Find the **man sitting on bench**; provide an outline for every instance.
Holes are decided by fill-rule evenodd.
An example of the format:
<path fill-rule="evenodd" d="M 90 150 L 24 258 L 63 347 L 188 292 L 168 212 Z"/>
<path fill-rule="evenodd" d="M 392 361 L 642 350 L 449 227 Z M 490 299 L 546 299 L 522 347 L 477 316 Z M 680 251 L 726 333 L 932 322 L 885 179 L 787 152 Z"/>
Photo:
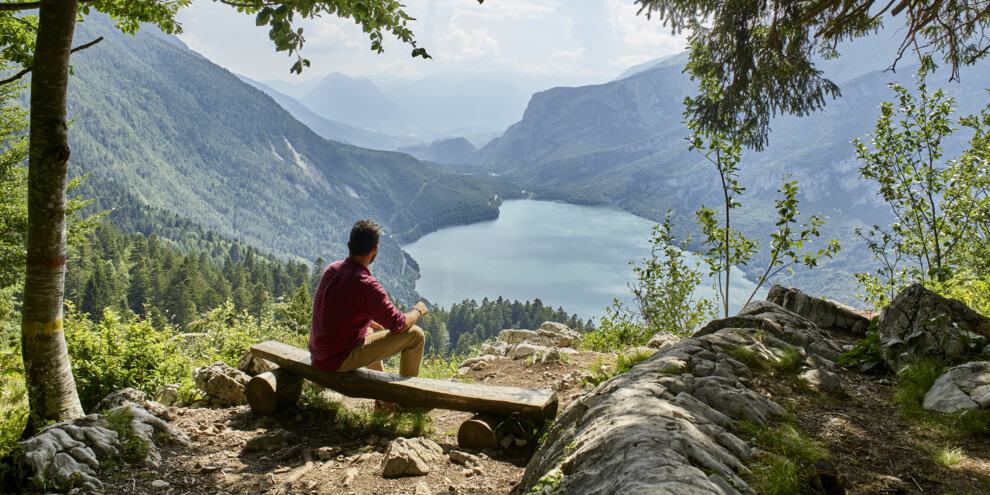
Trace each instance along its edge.
<path fill-rule="evenodd" d="M 381 233 L 378 226 L 370 220 L 361 220 L 354 224 L 348 241 L 349 258 L 329 264 L 323 273 L 314 301 L 309 347 L 312 366 L 330 372 L 347 372 L 362 367 L 383 372 L 382 360 L 401 351 L 399 370 L 400 375 L 413 377 L 418 375 L 424 348 L 425 338 L 422 329 L 414 324 L 428 310 L 421 301 L 404 314 L 392 304 L 383 288 L 371 275 L 368 266 L 376 258 Z"/>

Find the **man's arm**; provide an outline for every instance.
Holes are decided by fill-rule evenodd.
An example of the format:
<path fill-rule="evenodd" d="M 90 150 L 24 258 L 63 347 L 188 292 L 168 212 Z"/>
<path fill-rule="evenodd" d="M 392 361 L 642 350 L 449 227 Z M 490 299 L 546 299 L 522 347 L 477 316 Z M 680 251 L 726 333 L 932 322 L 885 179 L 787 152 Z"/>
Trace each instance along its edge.
<path fill-rule="evenodd" d="M 406 320 L 402 330 L 403 332 L 407 331 L 417 322 L 419 318 L 426 314 L 428 310 L 424 303 L 420 301 L 415 304 L 409 311 L 405 313 Z"/>

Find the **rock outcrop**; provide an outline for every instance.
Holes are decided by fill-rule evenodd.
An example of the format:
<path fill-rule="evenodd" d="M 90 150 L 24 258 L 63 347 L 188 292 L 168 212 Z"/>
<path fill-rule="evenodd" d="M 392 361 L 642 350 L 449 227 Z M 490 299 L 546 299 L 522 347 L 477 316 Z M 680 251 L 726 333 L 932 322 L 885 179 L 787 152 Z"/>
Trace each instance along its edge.
<path fill-rule="evenodd" d="M 497 359 L 530 359 L 544 363 L 553 362 L 561 360 L 563 354 L 577 354 L 576 346 L 581 342 L 580 334 L 563 324 L 548 321 L 543 323 L 538 330 L 510 329 L 502 330 L 494 343 L 482 345 L 478 356 L 466 359 L 457 367 L 465 372 L 469 369 L 478 370 L 482 369 L 490 362 Z"/>
<path fill-rule="evenodd" d="M 901 291 L 889 305 L 883 309 L 877 323 L 880 347 L 889 367 L 895 369 L 922 356 L 938 356 L 951 357 L 982 352 L 990 335 L 990 319 L 976 312 L 958 300 L 943 297 L 919 284 L 914 284 Z"/>
<path fill-rule="evenodd" d="M 105 414 L 91 414 L 84 417 L 47 426 L 31 438 L 20 443 L 25 455 L 25 461 L 35 476 L 43 480 L 51 480 L 63 487 L 71 486 L 90 491 L 102 490 L 102 483 L 96 476 L 100 461 L 117 455 L 121 452 L 123 439 L 111 428 Z M 167 423 L 129 401 L 111 409 L 106 414 L 130 415 L 129 429 L 148 446 L 148 452 L 143 462 L 150 468 L 157 468 L 162 459 L 155 445 L 154 439 L 157 433 L 164 433 L 179 442 L 188 445 L 189 441 L 182 433 L 169 427 Z M 124 394 L 116 393 L 117 401 L 126 396 L 137 397 L 129 392 Z"/>
<path fill-rule="evenodd" d="M 761 425 L 785 413 L 783 407 L 749 388 L 754 372 L 734 356 L 747 356 L 772 362 L 796 361 L 797 366 L 824 372 L 842 351 L 809 319 L 772 303 L 760 301 L 747 305 L 737 316 L 714 321 L 691 337 L 665 347 L 629 371 L 612 378 L 569 405 L 558 418 L 530 463 L 516 493 L 523 493 L 534 487 L 558 493 L 692 493 L 731 494 L 749 490 L 738 474 L 755 449 L 729 431 L 735 419 L 747 419 Z"/>
<path fill-rule="evenodd" d="M 869 311 L 858 310 L 834 301 L 812 297 L 795 288 L 786 288 L 776 283 L 769 291 L 766 300 L 794 312 L 802 315 L 821 329 L 837 329 L 850 332 L 859 335 L 864 335 L 869 326 L 872 315 Z"/>

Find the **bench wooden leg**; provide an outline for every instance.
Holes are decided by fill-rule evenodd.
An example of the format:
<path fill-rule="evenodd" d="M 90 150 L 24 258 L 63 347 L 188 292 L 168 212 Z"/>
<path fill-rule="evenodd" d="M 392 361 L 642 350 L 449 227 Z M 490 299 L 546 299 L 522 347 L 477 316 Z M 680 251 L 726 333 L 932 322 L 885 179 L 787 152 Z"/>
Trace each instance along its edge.
<path fill-rule="evenodd" d="M 493 449 L 497 448 L 499 440 L 498 436 L 495 430 L 501 419 L 495 416 L 483 414 L 479 414 L 464 422 L 460 426 L 458 430 L 458 443 L 460 447 L 470 449 L 483 449 L 488 448 Z"/>
<path fill-rule="evenodd" d="M 301 394 L 303 379 L 282 369 L 275 369 L 268 372 L 262 373 L 252 378 L 246 386 L 246 394 L 247 400 L 253 412 L 260 415 L 267 415 L 291 406 L 297 402 Z"/>

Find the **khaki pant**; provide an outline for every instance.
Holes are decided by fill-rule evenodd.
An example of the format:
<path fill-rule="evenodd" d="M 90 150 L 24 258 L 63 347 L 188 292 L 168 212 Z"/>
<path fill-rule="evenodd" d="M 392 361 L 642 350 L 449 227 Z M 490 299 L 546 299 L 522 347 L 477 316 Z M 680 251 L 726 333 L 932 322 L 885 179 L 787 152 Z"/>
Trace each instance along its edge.
<path fill-rule="evenodd" d="M 419 327 L 414 325 L 407 331 L 400 333 L 395 333 L 388 331 L 379 331 L 368 335 L 363 344 L 353 349 L 337 370 L 341 372 L 351 371 L 361 367 L 379 371 L 383 371 L 382 360 L 401 351 L 399 370 L 400 375 L 412 377 L 418 376 L 424 350 L 425 338 L 423 330 Z"/>

